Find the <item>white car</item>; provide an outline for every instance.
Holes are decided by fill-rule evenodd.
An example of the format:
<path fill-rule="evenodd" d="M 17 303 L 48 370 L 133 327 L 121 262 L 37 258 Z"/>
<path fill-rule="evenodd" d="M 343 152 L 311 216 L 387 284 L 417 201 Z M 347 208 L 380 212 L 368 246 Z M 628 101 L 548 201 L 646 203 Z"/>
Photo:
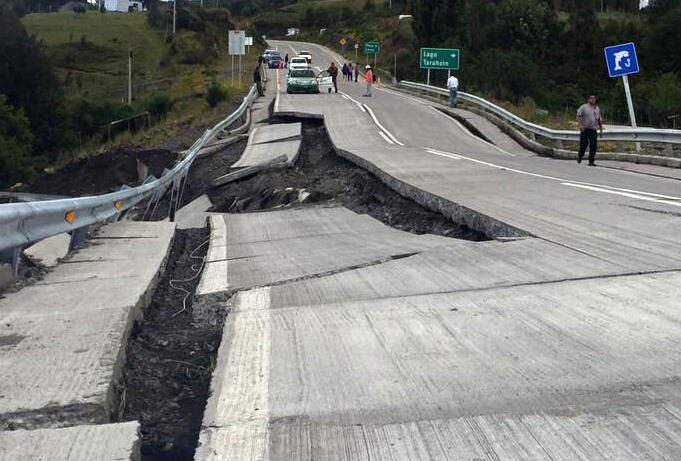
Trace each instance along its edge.
<path fill-rule="evenodd" d="M 312 57 L 310 52 L 308 51 L 301 51 L 298 55 L 298 57 L 301 57 L 307 59 L 308 63 L 311 64 L 312 62 Z"/>
<path fill-rule="evenodd" d="M 311 68 L 306 58 L 298 56 L 299 57 L 294 57 L 290 59 L 289 65 L 289 69 L 292 70 L 303 70 Z"/>

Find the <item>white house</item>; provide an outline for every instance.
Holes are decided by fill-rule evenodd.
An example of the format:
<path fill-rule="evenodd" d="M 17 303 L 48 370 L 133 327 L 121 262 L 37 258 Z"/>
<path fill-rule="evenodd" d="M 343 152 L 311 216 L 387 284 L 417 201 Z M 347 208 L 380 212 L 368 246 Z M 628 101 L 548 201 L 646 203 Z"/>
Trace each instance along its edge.
<path fill-rule="evenodd" d="M 107 11 L 127 12 L 134 11 L 143 11 L 143 4 L 141 1 L 131 0 L 105 0 L 105 7 Z"/>

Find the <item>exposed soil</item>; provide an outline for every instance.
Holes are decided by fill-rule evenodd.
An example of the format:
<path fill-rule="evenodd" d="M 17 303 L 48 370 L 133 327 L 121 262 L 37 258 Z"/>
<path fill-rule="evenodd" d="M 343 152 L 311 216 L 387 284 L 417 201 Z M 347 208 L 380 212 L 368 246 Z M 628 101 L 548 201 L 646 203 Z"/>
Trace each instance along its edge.
<path fill-rule="evenodd" d="M 205 193 L 209 192 L 208 186 L 211 180 L 226 174 L 230 172 L 230 166 L 236 162 L 242 154 L 247 144 L 247 139 L 243 139 L 214 154 L 196 157 L 190 169 L 188 180 L 183 192 L 180 207 L 184 206 Z M 170 196 L 166 195 L 159 203 L 152 217 L 147 217 L 147 220 L 160 220 L 164 219 L 168 216 Z M 147 204 L 143 202 L 137 209 L 133 210 L 131 216 L 141 216 Z"/>
<path fill-rule="evenodd" d="M 426 233 L 472 240 L 488 240 L 487 236 L 455 222 L 402 196 L 387 186 L 374 175 L 335 154 L 323 123 L 315 120 L 304 120 L 303 125 L 303 146 L 298 160 L 293 168 L 259 173 L 255 176 L 219 188 L 206 190 L 214 205 L 214 211 L 235 213 L 295 207 L 321 203 L 340 204 L 358 213 L 365 213 L 395 228 L 418 234 Z"/>
<path fill-rule="evenodd" d="M 225 312 L 215 322 L 198 325 L 194 323 L 192 313 L 192 298 L 200 277 L 200 271 L 207 249 L 208 229 L 178 230 L 165 272 L 152 298 L 151 304 L 144 313 L 144 319 L 136 324 L 128 344 L 128 356 L 125 370 L 124 409 L 123 420 L 139 420 L 142 427 L 142 459 L 146 461 L 185 461 L 193 459 L 208 394 L 213 366 L 221 338 L 221 333 Z M 192 281 L 174 283 L 188 290 L 186 309 L 183 311 L 183 300 L 187 294 L 170 286 L 170 280 L 188 280 Z"/>
<path fill-rule="evenodd" d="M 149 167 L 149 174 L 157 177 L 161 175 L 164 168 L 171 168 L 174 164 L 178 157 L 177 153 L 168 150 L 156 149 L 143 149 L 132 146 L 122 146 L 101 154 L 69 163 L 53 173 L 44 174 L 32 183 L 21 188 L 25 192 L 71 196 L 95 195 L 118 191 L 123 184 L 133 186 L 139 184 L 137 162 L 138 160 Z"/>

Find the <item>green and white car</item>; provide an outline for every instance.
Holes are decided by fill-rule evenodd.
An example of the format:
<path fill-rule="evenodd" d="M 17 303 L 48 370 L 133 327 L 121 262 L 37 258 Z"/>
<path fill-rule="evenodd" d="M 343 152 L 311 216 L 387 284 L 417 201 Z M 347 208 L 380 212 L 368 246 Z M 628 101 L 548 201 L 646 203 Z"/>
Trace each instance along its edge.
<path fill-rule="evenodd" d="M 317 77 L 312 69 L 291 69 L 288 74 L 287 79 L 287 93 L 320 93 Z"/>

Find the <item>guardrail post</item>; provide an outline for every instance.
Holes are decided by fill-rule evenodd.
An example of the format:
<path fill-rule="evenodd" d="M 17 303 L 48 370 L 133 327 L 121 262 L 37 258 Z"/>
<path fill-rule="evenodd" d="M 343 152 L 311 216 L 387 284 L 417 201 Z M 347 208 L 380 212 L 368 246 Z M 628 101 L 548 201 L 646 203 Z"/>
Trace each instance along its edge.
<path fill-rule="evenodd" d="M 12 248 L 0 251 L 0 263 L 4 263 L 10 265 L 13 271 L 13 277 L 16 278 L 18 273 L 18 267 L 20 256 L 21 248 Z"/>
<path fill-rule="evenodd" d="M 563 146 L 563 141 L 561 139 L 557 139 L 556 141 L 555 139 L 555 148 L 559 149 L 563 149 L 564 145 Z"/>
<path fill-rule="evenodd" d="M 85 226 L 74 230 L 71 233 L 71 238 L 69 252 L 81 246 L 88 236 L 89 226 Z"/>
<path fill-rule="evenodd" d="M 665 154 L 670 155 L 670 156 L 673 155 L 673 148 L 672 144 L 667 143 L 665 144 L 664 145 L 664 150 Z"/>

